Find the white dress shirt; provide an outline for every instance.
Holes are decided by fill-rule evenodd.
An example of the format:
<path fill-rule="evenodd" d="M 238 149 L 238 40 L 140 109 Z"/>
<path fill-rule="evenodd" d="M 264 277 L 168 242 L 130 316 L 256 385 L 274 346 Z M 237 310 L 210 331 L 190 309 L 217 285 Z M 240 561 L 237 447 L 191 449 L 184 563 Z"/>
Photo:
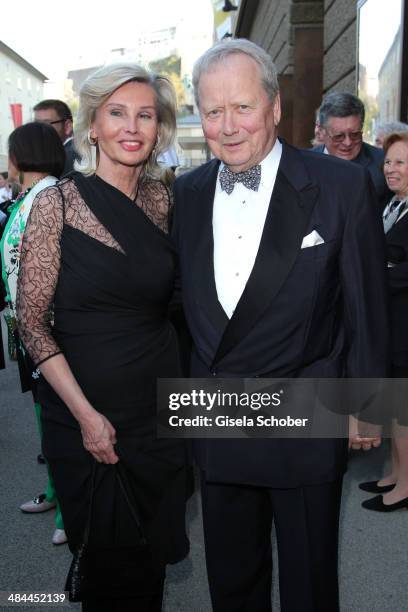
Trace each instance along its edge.
<path fill-rule="evenodd" d="M 219 302 L 230 319 L 243 292 L 254 265 L 260 242 L 282 152 L 282 144 L 276 139 L 273 149 L 261 163 L 261 180 L 258 191 L 248 189 L 241 183 L 236 183 L 233 192 L 229 195 L 221 189 L 219 178 L 217 180 L 214 202 L 213 213 L 214 261 L 214 271 L 216 288 Z M 223 167 L 221 162 L 218 175 Z"/>

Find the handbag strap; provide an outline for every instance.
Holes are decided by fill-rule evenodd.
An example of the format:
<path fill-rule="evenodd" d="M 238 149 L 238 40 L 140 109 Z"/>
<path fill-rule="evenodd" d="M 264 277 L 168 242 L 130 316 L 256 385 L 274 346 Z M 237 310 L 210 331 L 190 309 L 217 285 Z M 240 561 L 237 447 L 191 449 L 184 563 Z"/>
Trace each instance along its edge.
<path fill-rule="evenodd" d="M 65 197 L 59 183 L 57 183 L 56 186 L 60 194 L 61 198 L 63 215 L 63 223 L 65 222 L 66 204 Z"/>
<path fill-rule="evenodd" d="M 137 504 L 130 486 L 128 482 L 128 479 L 121 460 L 115 464 L 115 467 L 118 481 L 124 497 L 137 527 L 142 544 L 144 545 L 147 543 L 141 524 L 140 518 L 137 509 Z"/>
<path fill-rule="evenodd" d="M 114 466 L 120 487 L 131 514 L 134 520 L 138 530 L 141 542 L 144 546 L 147 543 L 141 524 L 137 509 L 136 501 L 130 486 L 121 460 Z M 92 469 L 90 491 L 90 496 L 87 520 L 84 532 L 83 542 L 86 546 L 88 544 L 91 522 L 94 500 L 97 461 L 94 458 Z"/>
<path fill-rule="evenodd" d="M 88 543 L 90 529 L 92 513 L 95 487 L 96 475 L 96 470 L 97 462 L 95 458 L 93 461 L 91 477 L 90 494 L 89 506 L 88 511 L 87 521 L 85 527 L 83 541 L 86 546 Z"/>

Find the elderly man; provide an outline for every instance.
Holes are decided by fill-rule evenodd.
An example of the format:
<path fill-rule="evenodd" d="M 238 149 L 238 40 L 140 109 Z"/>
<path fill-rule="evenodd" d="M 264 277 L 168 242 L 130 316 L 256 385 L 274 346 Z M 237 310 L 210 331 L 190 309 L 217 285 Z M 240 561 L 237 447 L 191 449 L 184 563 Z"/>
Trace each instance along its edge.
<path fill-rule="evenodd" d="M 382 149 L 385 141 L 388 136 L 394 133 L 404 133 L 408 132 L 408 124 L 398 121 L 393 121 L 391 122 L 387 122 L 376 125 L 375 132 L 375 146 Z"/>
<path fill-rule="evenodd" d="M 352 161 L 368 169 L 377 195 L 379 206 L 378 210 L 382 213 L 385 205 L 392 196 L 386 184 L 383 171 L 384 156 L 382 151 L 378 148 L 363 142 L 363 130 L 365 114 L 364 104 L 359 98 L 349 93 L 333 92 L 324 97 L 319 112 L 319 123 L 323 144 L 315 147 L 315 151 L 332 155 L 348 161 Z"/>
<path fill-rule="evenodd" d="M 372 185 L 366 171 L 357 165 L 309 151 L 300 151 L 278 140 L 277 131 L 281 113 L 276 69 L 267 53 L 249 40 L 220 41 L 198 60 L 192 77 L 206 140 L 216 159 L 176 179 L 174 237 L 179 249 L 185 313 L 195 346 L 192 358 L 193 377 L 379 377 L 387 375 L 388 357 L 385 262 L 381 220 L 374 210 Z M 207 566 L 214 612 L 267 612 L 271 610 L 271 525 L 275 521 L 278 544 L 281 607 L 283 612 L 334 612 L 338 610 L 337 539 L 342 480 L 347 458 L 347 439 L 209 439 L 197 441 L 196 454 L 202 473 L 202 496 Z"/>
<path fill-rule="evenodd" d="M 39 121 L 47 123 L 53 127 L 57 132 L 64 146 L 66 158 L 63 174 L 64 175 L 73 170 L 73 165 L 76 158 L 76 153 L 73 144 L 73 120 L 71 110 L 65 102 L 55 99 L 48 99 L 37 103 L 34 107 L 34 115 L 35 121 Z"/>

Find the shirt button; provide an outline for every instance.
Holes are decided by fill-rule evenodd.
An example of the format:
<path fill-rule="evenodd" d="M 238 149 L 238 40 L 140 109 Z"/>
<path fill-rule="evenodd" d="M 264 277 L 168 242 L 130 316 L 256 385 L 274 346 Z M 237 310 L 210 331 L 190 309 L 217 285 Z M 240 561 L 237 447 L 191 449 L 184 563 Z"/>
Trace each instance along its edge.
<path fill-rule="evenodd" d="M 242 235 L 241 235 L 237 237 L 239 238 L 237 239 L 242 239 Z"/>
<path fill-rule="evenodd" d="M 238 277 L 239 275 L 238 271 L 236 274 L 235 272 L 235 276 Z"/>

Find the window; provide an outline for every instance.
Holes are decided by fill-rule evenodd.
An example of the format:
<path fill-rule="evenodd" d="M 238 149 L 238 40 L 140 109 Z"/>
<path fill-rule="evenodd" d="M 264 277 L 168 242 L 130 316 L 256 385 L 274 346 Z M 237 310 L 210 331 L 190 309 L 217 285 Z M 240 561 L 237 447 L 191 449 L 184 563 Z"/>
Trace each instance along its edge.
<path fill-rule="evenodd" d="M 358 94 L 365 104 L 366 110 L 366 126 L 369 139 L 375 130 L 376 125 L 386 122 L 406 119 L 406 101 L 403 60 L 405 55 L 403 50 L 406 39 L 404 41 L 404 20 L 408 15 L 404 15 L 404 0 L 388 0 L 384 2 L 377 0 L 358 0 Z"/>

